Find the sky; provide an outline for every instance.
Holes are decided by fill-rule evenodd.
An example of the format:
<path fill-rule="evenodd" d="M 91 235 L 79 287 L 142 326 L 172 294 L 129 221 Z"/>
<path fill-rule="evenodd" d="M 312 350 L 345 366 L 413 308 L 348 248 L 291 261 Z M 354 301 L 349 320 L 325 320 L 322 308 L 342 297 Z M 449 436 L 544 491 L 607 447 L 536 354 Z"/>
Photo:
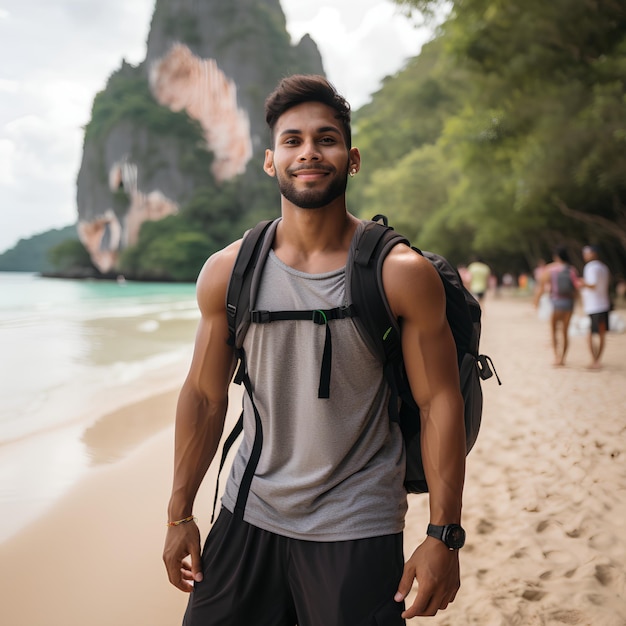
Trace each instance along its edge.
<path fill-rule="evenodd" d="M 83 128 L 88 123 L 94 96 L 103 89 L 109 76 L 121 66 L 122 58 L 134 65 L 143 61 L 146 53 L 146 43 L 155 0 L 0 0 L 0 253 L 14 246 L 19 239 L 77 222 L 76 180 L 82 156 Z M 430 35 L 427 30 L 418 28 L 400 13 L 396 6 L 385 0 L 281 0 L 291 38 L 296 42 L 307 32 L 311 35 L 320 50 L 327 77 L 356 109 L 367 102 L 371 94 L 378 90 L 383 78 L 401 69 L 407 59 L 417 54 Z"/>

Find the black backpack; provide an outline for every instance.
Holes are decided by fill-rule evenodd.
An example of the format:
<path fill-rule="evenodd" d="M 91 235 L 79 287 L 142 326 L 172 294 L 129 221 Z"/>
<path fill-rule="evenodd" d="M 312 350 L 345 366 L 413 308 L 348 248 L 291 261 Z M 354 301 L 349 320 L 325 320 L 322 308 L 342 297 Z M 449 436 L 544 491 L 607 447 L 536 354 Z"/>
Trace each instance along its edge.
<path fill-rule="evenodd" d="M 291 319 L 311 320 L 326 327 L 326 334 L 318 394 L 320 398 L 329 397 L 332 347 L 330 320 L 351 317 L 371 350 L 379 356 L 391 393 L 389 408 L 390 418 L 400 424 L 406 447 L 406 466 L 405 487 L 409 493 L 428 492 L 421 456 L 419 409 L 411 394 L 402 359 L 399 326 L 389 310 L 382 286 L 382 264 L 388 252 L 399 242 L 411 246 L 408 240 L 388 226 L 386 217 L 378 215 L 366 223 L 356 247 L 353 266 L 346 268 L 346 285 L 349 305 L 325 311 L 257 311 L 250 308 L 273 237 L 265 237 L 273 221 L 262 221 L 245 234 L 229 281 L 226 306 L 229 328 L 229 341 L 236 349 L 239 365 L 233 381 L 246 386 L 255 414 L 256 431 L 252 452 L 242 479 L 235 509 L 235 516 L 243 517 L 249 489 L 262 449 L 262 432 L 260 416 L 254 404 L 251 383 L 246 372 L 246 357 L 241 345 L 249 324 Z M 432 263 L 442 280 L 446 296 L 446 314 L 456 344 L 462 394 L 465 402 L 465 428 L 468 454 L 475 443 L 481 422 L 483 400 L 481 382 L 491 377 L 495 371 L 491 358 L 480 354 L 478 349 L 481 329 L 481 306 L 464 286 L 458 272 L 442 256 L 412 248 Z M 229 450 L 243 429 L 243 412 L 224 444 L 218 474 L 218 480 Z M 214 510 L 217 499 L 216 487 Z"/>

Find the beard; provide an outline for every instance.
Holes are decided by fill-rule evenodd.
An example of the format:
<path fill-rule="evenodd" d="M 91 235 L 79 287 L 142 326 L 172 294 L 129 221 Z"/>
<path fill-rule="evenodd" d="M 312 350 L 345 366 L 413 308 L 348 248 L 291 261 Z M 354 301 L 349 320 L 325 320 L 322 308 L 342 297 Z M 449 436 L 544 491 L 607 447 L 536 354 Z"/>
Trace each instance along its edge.
<path fill-rule="evenodd" d="M 318 209 L 326 206 L 345 193 L 347 186 L 347 168 L 344 175 L 336 174 L 331 178 L 329 183 L 323 188 L 320 187 L 320 181 L 316 182 L 314 187 L 301 190 L 296 189 L 294 178 L 290 175 L 291 171 L 287 171 L 286 175 L 277 174 L 277 179 L 278 185 L 281 195 L 297 207 L 304 209 Z"/>

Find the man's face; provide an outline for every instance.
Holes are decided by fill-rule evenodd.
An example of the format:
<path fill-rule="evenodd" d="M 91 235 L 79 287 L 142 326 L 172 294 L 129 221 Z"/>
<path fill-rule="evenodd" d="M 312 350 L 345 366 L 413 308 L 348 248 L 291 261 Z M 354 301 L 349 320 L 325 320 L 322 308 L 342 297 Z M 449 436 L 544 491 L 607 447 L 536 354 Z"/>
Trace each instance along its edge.
<path fill-rule="evenodd" d="M 266 151 L 264 169 L 270 176 L 276 176 L 281 194 L 287 201 L 300 208 L 315 209 L 327 206 L 345 194 L 349 166 L 358 169 L 360 161 L 358 152 L 355 148 L 348 150 L 341 126 L 335 116 L 335 111 L 329 106 L 316 102 L 310 102 L 298 105 L 288 110 L 279 118 L 274 130 L 274 149 Z"/>

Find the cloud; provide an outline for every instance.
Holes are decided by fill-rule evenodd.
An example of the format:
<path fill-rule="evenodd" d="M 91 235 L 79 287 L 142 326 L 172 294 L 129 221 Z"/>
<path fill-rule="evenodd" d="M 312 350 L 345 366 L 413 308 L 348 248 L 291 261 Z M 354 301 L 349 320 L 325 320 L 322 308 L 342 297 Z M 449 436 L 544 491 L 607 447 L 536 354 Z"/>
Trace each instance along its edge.
<path fill-rule="evenodd" d="M 6 139 L 0 139 L 0 185 L 5 186 L 14 184 L 15 180 L 13 165 L 15 158 L 16 147 L 13 141 Z"/>
<path fill-rule="evenodd" d="M 319 0 L 315 2 L 303 2 L 299 0 L 281 0 L 287 19 L 287 24 L 293 39 L 297 41 L 308 32 L 320 48 L 327 76 L 350 102 L 355 109 L 366 103 L 374 92 L 379 90 L 382 78 L 398 71 L 407 59 L 418 54 L 421 47 L 431 36 L 430 30 L 417 28 L 399 12 L 397 7 L 389 1 L 371 0 Z"/>
<path fill-rule="evenodd" d="M 0 79 L 0 92 L 11 93 L 16 93 L 18 89 L 18 81 L 13 80 Z"/>

